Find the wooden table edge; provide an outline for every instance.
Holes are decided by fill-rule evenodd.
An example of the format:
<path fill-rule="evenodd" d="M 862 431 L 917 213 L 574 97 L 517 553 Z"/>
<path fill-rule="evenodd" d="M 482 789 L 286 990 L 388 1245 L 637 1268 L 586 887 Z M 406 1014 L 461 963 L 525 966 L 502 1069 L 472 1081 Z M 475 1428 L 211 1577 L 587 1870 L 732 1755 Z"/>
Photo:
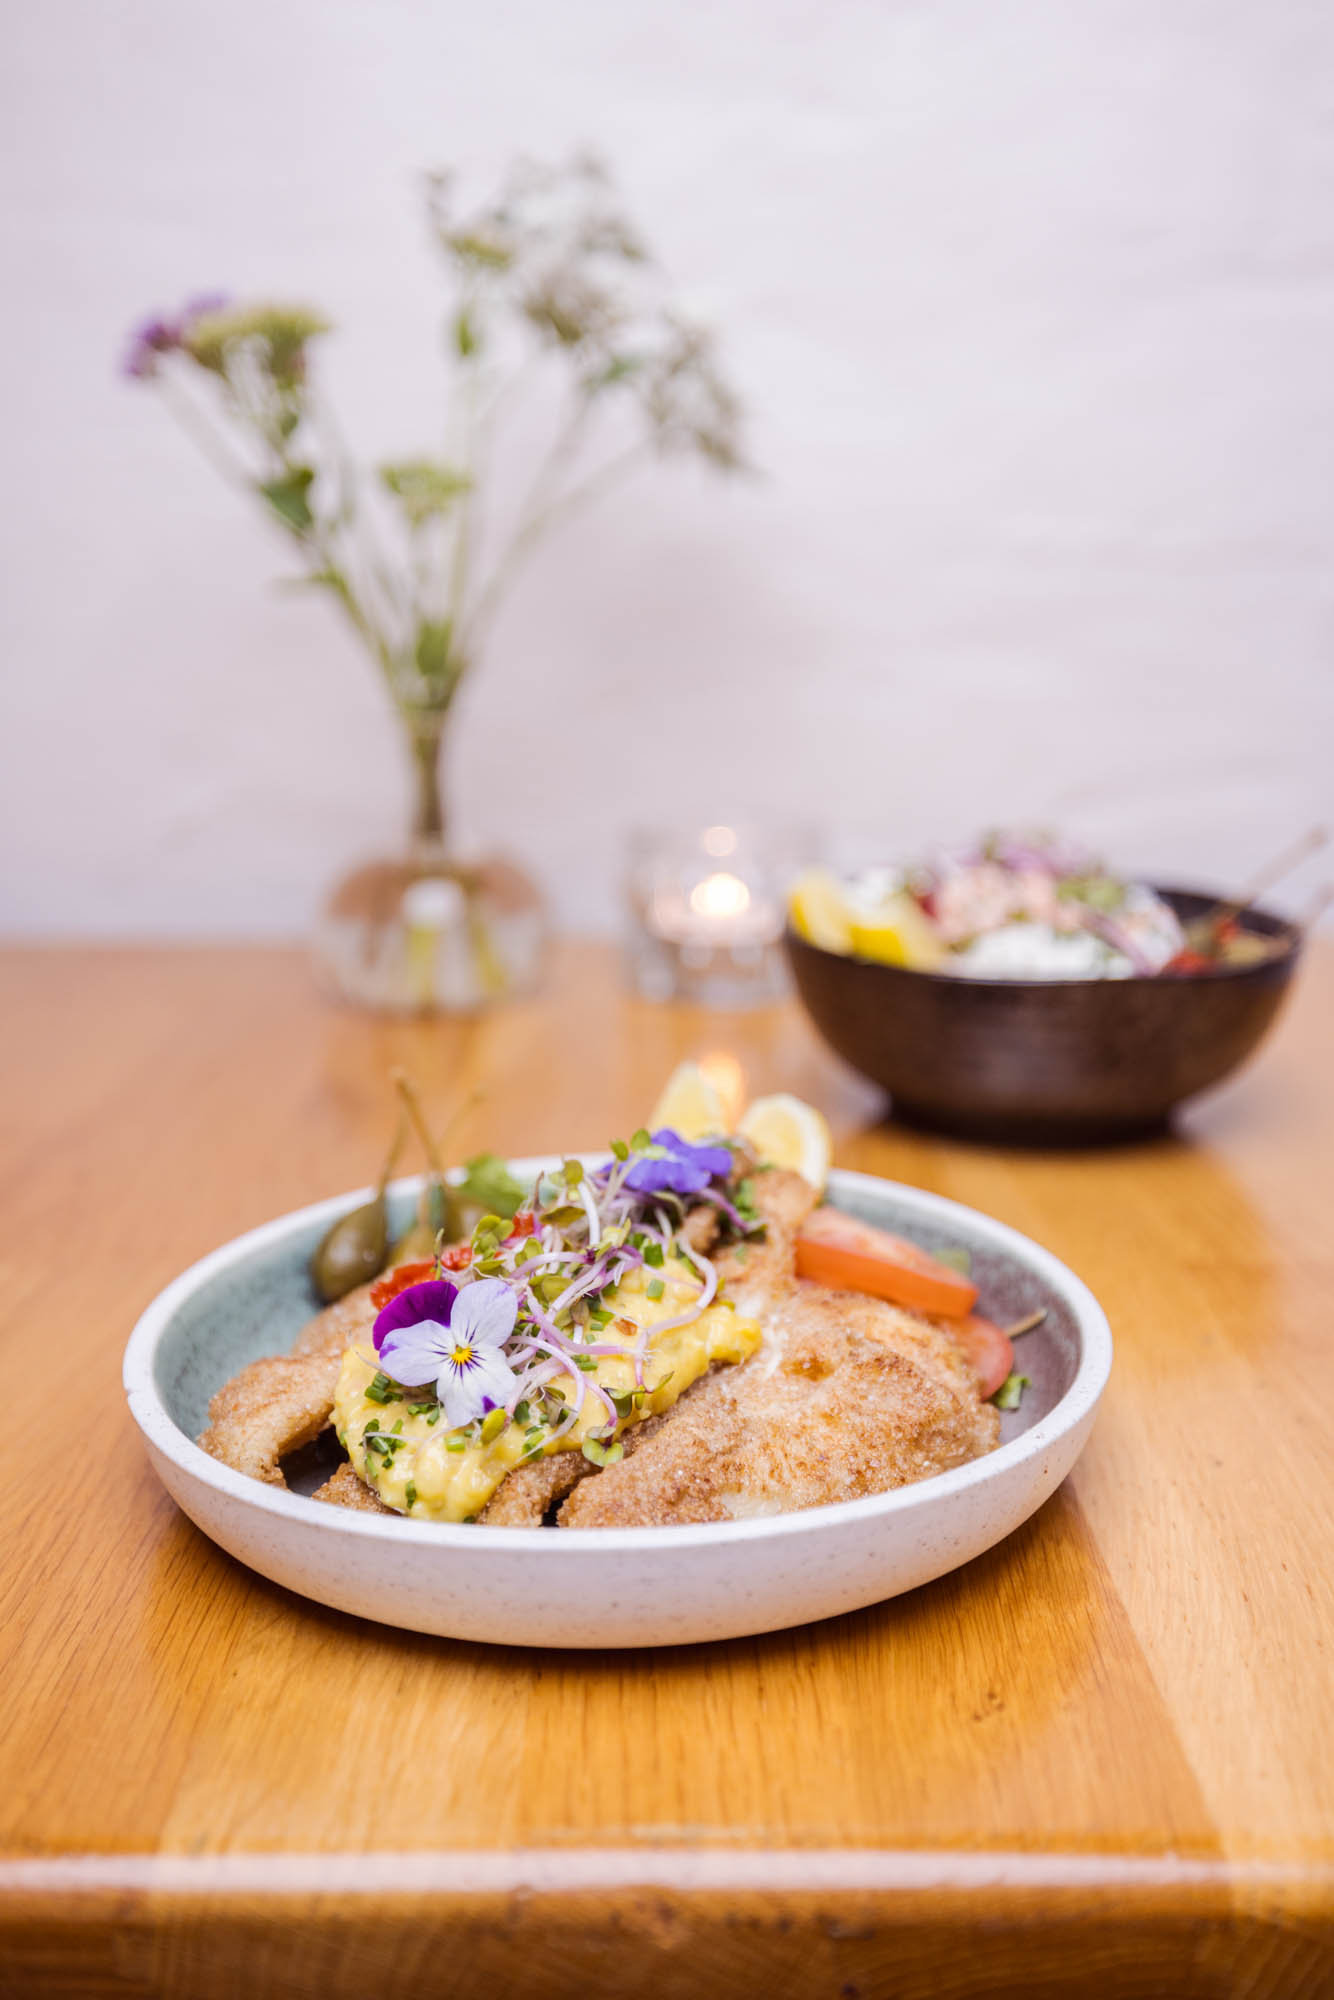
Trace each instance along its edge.
<path fill-rule="evenodd" d="M 0 1857 L 0 1924 L 20 1912 L 90 1910 L 111 1901 L 187 1907 L 326 1903 L 333 1899 L 391 1907 L 428 1897 L 435 1911 L 500 1897 L 571 1899 L 665 1891 L 684 1900 L 723 1896 L 785 1905 L 798 1898 L 851 1898 L 905 1911 L 938 1902 L 1055 1908 L 1067 1900 L 1130 1908 L 1254 1906 L 1299 1907 L 1334 1924 L 1334 1855 L 1302 1858 L 1193 1855 L 1170 1850 L 1134 1854 L 1099 1851 L 759 1847 L 662 1845 L 352 1852 L 141 1853 Z"/>
<path fill-rule="evenodd" d="M 272 1982 L 263 1990 L 339 2000 L 364 1993 L 375 1966 L 438 1957 L 471 1964 L 492 1990 L 557 2000 L 604 1992 L 610 1952 L 618 1991 L 637 1981 L 656 1994 L 722 1995 L 761 1980 L 781 1995 L 834 1979 L 833 1992 L 928 1994 L 962 1950 L 976 1955 L 976 1994 L 1014 1992 L 1014 1983 L 1094 1973 L 1102 2000 L 1160 1988 L 1178 1995 L 1320 1992 L 1334 1972 L 1334 1862 L 1072 1852 L 902 1851 L 879 1849 L 737 1849 L 699 1846 L 353 1854 L 147 1854 L 17 1858 L 0 1863 L 0 1969 L 34 2000 L 76 1992 L 225 1999 L 249 1979 Z"/>

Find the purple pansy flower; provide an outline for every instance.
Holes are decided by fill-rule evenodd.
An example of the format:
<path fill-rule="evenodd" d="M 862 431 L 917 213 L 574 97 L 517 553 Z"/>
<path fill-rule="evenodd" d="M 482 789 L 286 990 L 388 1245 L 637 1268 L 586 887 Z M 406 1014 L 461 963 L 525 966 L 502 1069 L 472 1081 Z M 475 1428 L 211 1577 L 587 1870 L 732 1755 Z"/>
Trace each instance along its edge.
<path fill-rule="evenodd" d="M 478 1279 L 461 1288 L 445 1280 L 431 1280 L 409 1287 L 388 1303 L 375 1320 L 372 1339 L 386 1374 L 405 1387 L 420 1387 L 434 1381 L 449 1427 L 454 1430 L 507 1403 L 518 1379 L 501 1351 L 515 1325 L 518 1304 L 511 1288 L 498 1278 Z"/>
<path fill-rule="evenodd" d="M 725 1178 L 732 1170 L 732 1155 L 727 1147 L 691 1144 L 670 1128 L 662 1128 L 652 1134 L 654 1153 L 637 1158 L 625 1175 L 625 1185 L 639 1193 L 670 1191 L 682 1194 L 702 1192 L 713 1178 Z"/>
<path fill-rule="evenodd" d="M 187 302 L 174 320 L 158 314 L 145 319 L 133 331 L 123 366 L 125 374 L 134 379 L 147 379 L 155 373 L 159 357 L 180 349 L 191 326 L 199 319 L 224 308 L 228 303 L 228 296 L 222 291 L 197 295 Z"/>

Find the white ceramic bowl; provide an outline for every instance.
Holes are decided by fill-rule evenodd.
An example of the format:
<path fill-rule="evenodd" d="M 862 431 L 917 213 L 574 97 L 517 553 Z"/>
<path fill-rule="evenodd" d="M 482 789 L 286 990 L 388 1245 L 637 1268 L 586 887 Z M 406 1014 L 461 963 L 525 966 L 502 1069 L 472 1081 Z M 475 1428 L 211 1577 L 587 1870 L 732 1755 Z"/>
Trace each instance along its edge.
<path fill-rule="evenodd" d="M 1012 1229 L 934 1194 L 849 1172 L 834 1171 L 828 1193 L 834 1204 L 930 1246 L 968 1246 L 984 1309 L 1006 1324 L 1041 1303 L 1048 1319 L 1018 1347 L 1018 1365 L 1034 1379 L 1019 1411 L 1005 1415 L 998 1449 L 961 1468 L 885 1494 L 786 1515 L 688 1527 L 562 1531 L 436 1525 L 351 1512 L 251 1480 L 214 1460 L 192 1441 L 206 1421 L 207 1397 L 247 1360 L 284 1349 L 312 1308 L 305 1261 L 330 1221 L 369 1193 L 342 1195 L 270 1222 L 213 1252 L 170 1284 L 143 1314 L 126 1348 L 123 1385 L 157 1473 L 186 1514 L 221 1547 L 263 1575 L 325 1605 L 406 1629 L 467 1640 L 568 1648 L 669 1645 L 739 1637 L 831 1617 L 890 1597 L 938 1577 L 993 1546 L 1033 1514 L 1069 1472 L 1086 1441 L 1111 1365 L 1111 1337 L 1104 1313 L 1088 1289 L 1056 1258 Z M 392 1190 L 399 1216 L 406 1217 L 417 1182 L 403 1181 Z M 550 1162 L 513 1162 L 521 1178 Z"/>

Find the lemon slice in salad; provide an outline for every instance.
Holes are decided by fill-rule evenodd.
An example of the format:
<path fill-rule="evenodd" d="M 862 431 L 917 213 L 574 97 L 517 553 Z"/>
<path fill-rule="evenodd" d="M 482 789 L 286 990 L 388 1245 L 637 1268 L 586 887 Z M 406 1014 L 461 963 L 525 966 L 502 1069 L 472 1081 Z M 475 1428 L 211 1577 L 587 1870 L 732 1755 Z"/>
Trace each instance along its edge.
<path fill-rule="evenodd" d="M 904 966 L 915 970 L 934 970 L 942 962 L 943 950 L 931 924 L 915 900 L 901 891 L 891 896 L 873 910 L 853 911 L 850 927 L 851 948 L 858 954 L 881 963 Z"/>
<path fill-rule="evenodd" d="M 824 1190 L 831 1162 L 832 1140 L 827 1122 L 813 1106 L 790 1094 L 782 1093 L 754 1100 L 741 1119 L 737 1133 L 748 1140 L 765 1163 L 796 1171 L 820 1192 Z"/>
<path fill-rule="evenodd" d="M 789 901 L 791 920 L 794 928 L 805 941 L 827 950 L 846 953 L 852 949 L 851 913 L 840 885 L 829 869 L 811 868 L 802 872 L 792 885 Z"/>
<path fill-rule="evenodd" d="M 720 1092 L 697 1062 L 684 1061 L 672 1072 L 648 1120 L 648 1129 L 652 1131 L 668 1126 L 686 1140 L 692 1142 L 726 1133 L 728 1122 Z"/>

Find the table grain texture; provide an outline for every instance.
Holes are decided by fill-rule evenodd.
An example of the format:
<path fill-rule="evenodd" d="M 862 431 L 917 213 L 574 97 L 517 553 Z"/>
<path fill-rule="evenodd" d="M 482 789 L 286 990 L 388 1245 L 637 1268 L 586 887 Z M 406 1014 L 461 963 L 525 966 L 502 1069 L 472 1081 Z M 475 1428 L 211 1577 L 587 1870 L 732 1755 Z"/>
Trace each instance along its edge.
<path fill-rule="evenodd" d="M 1186 1116 L 1178 1137 L 1098 1153 L 1026 1153 L 929 1138 L 883 1123 L 881 1100 L 821 1049 L 794 1006 L 728 1016 L 631 1000 L 608 947 L 562 945 L 540 998 L 472 1022 L 370 1020 L 321 1000 L 299 953 L 278 948 L 12 949 L 0 955 L 3 1332 L 8 1411 L 0 1511 L 0 1994 L 185 1999 L 641 1993 L 654 2000 L 763 1993 L 767 2000 L 989 1995 L 1324 1996 L 1334 1987 L 1334 952 L 1315 950 L 1273 1040 L 1245 1076 Z M 457 1142 L 515 1153 L 595 1147 L 640 1122 L 674 1062 L 705 1053 L 734 1068 L 748 1093 L 790 1088 L 825 1108 L 841 1164 L 929 1187 L 1025 1230 L 1083 1275 L 1110 1313 L 1117 1361 L 1091 1442 L 1073 1477 L 1023 1530 L 958 1573 L 895 1601 L 818 1626 L 698 1649 L 569 1655 L 454 1644 L 379 1627 L 311 1604 L 249 1573 L 198 1534 L 155 1483 L 120 1397 L 120 1352 L 139 1311 L 182 1266 L 262 1219 L 368 1179 L 386 1139 L 389 1067 L 406 1063 L 438 1110 L 475 1085 L 486 1093 Z"/>

